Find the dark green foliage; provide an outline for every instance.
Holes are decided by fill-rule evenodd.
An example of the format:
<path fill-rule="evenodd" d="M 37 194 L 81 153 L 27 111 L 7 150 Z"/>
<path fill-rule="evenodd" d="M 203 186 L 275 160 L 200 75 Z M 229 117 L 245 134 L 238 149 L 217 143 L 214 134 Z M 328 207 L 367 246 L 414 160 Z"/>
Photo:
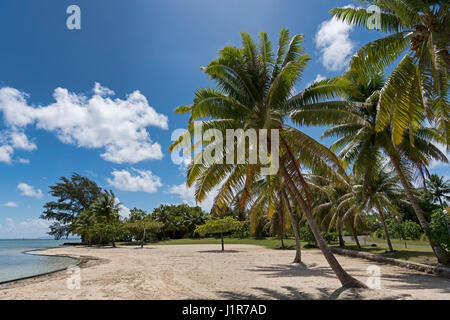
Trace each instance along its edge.
<path fill-rule="evenodd" d="M 440 243 L 442 247 L 449 251 L 450 249 L 450 213 L 446 210 L 436 210 L 431 217 L 431 221 L 429 225 L 429 235 L 436 243 Z"/>
<path fill-rule="evenodd" d="M 313 233 L 308 225 L 303 227 L 299 228 L 299 236 L 301 241 L 306 242 L 310 245 L 312 245 L 316 246 L 316 240 Z"/>
<path fill-rule="evenodd" d="M 194 236 L 194 231 L 197 225 L 203 224 L 206 220 L 206 216 L 200 207 L 191 207 L 186 204 L 179 205 L 162 205 L 154 210 L 151 216 L 153 220 L 163 224 L 163 228 L 161 232 L 162 237 L 164 238 L 168 236 L 172 238 L 172 239 L 177 238 L 189 237 Z"/>
<path fill-rule="evenodd" d="M 44 211 L 40 218 L 54 222 L 50 225 L 50 230 L 49 234 L 55 237 L 56 240 L 70 235 L 70 229 L 73 222 L 83 211 L 88 210 L 91 205 L 98 199 L 102 192 L 102 189 L 93 181 L 85 177 L 75 173 L 70 179 L 63 177 L 60 178 L 60 182 L 53 186 L 50 186 L 50 195 L 56 198 L 56 200 L 48 202 L 44 205 Z"/>

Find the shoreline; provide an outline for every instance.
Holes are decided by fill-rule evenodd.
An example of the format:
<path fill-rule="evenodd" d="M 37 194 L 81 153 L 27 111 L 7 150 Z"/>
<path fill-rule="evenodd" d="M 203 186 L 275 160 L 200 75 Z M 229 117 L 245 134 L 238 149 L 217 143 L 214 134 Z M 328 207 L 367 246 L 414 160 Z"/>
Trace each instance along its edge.
<path fill-rule="evenodd" d="M 21 254 L 34 255 L 45 256 L 50 257 L 54 257 L 69 258 L 75 260 L 75 263 L 65 267 L 43 273 L 36 274 L 28 276 L 13 279 L 4 281 L 0 281 L 0 289 L 8 285 L 13 283 L 44 276 L 51 275 L 51 274 L 63 271 L 70 267 L 79 266 L 83 261 L 84 260 L 78 258 L 66 255 L 61 255 L 39 254 L 33 254 L 32 252 L 44 251 L 45 250 L 57 249 L 60 247 L 55 247 L 51 248 L 46 248 L 26 250 L 21 252 Z"/>

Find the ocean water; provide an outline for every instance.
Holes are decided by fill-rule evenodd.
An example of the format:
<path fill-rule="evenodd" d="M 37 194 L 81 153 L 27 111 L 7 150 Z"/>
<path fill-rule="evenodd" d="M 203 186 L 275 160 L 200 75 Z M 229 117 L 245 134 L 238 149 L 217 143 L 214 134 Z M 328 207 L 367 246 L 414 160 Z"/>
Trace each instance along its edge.
<path fill-rule="evenodd" d="M 38 252 L 32 252 L 29 254 L 23 253 L 24 251 L 48 248 L 60 247 L 64 242 L 75 242 L 78 240 L 43 240 L 39 239 L 33 240 L 23 239 L 25 240 L 18 239 L 16 240 L 0 240 L 0 282 L 2 282 L 49 272 L 68 267 L 75 264 L 77 260 L 67 257 L 55 257 L 38 255 Z"/>

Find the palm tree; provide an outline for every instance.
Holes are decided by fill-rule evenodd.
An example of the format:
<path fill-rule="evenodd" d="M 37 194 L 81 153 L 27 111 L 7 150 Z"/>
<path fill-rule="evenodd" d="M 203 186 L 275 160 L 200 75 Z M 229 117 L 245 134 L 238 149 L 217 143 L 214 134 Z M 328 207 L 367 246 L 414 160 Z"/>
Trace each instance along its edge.
<path fill-rule="evenodd" d="M 423 113 L 427 116 L 430 123 L 436 124 L 440 132 L 445 138 L 448 146 L 450 137 L 448 91 L 448 71 L 450 67 L 450 55 L 448 51 L 448 45 L 450 41 L 449 24 L 450 2 L 445 0 L 434 0 L 430 1 L 420 0 L 368 0 L 369 4 L 377 6 L 378 15 L 377 28 L 388 35 L 383 38 L 373 41 L 362 47 L 351 61 L 351 67 L 362 72 L 367 71 L 374 73 L 380 71 L 393 62 L 409 49 L 409 53 L 401 61 L 393 72 L 393 81 L 389 82 L 381 94 L 379 105 L 381 111 L 379 115 L 380 119 L 377 129 L 381 132 L 392 120 L 392 134 L 396 144 L 400 143 L 404 134 L 408 129 L 413 132 L 422 125 Z M 367 23 L 372 19 L 374 13 L 361 8 L 346 8 L 334 8 L 330 12 L 332 16 L 348 23 L 375 29 Z M 392 112 L 391 108 L 393 100 L 397 102 Z"/>
<path fill-rule="evenodd" d="M 294 202 L 304 213 L 322 252 L 344 287 L 360 287 L 364 286 L 343 270 L 324 240 L 311 212 L 310 191 L 300 170 L 300 164 L 319 169 L 325 174 L 341 178 L 336 170 L 345 175 L 338 158 L 328 149 L 296 128 L 287 124 L 286 119 L 291 109 L 306 101 L 310 101 L 321 95 L 326 95 L 329 89 L 325 85 L 293 96 L 295 84 L 300 78 L 309 58 L 302 50 L 303 35 L 296 35 L 290 40 L 289 32 L 283 28 L 280 34 L 278 49 L 276 55 L 266 33 L 261 33 L 259 44 L 255 43 L 248 33 L 242 32 L 242 49 L 228 46 L 219 51 L 219 57 L 203 69 L 209 77 L 217 83 L 217 89 L 200 89 L 196 92 L 193 105 L 178 107 L 176 113 L 190 113 L 188 129 L 170 148 L 171 152 L 180 150 L 187 141 L 191 141 L 195 129 L 194 122 L 202 120 L 204 130 L 214 128 L 225 134 L 226 129 L 255 129 L 258 136 L 263 129 L 272 133 L 272 129 L 278 129 L 284 158 L 279 158 L 281 173 Z M 194 187 L 196 200 L 202 202 L 208 193 L 221 184 L 215 204 L 219 209 L 228 206 L 236 194 L 242 190 L 240 205 L 242 209 L 248 200 L 252 188 L 261 175 L 262 164 L 253 164 L 248 160 L 248 147 L 244 163 L 232 164 L 203 161 L 203 163 L 193 163 L 188 167 L 187 184 Z M 216 142 L 203 142 L 204 149 L 194 154 L 194 160 L 218 146 Z M 216 154 L 223 158 L 229 149 L 225 148 Z M 195 143 L 189 152 L 194 151 L 199 145 Z"/>
<path fill-rule="evenodd" d="M 428 190 L 432 196 L 433 201 L 439 201 L 442 211 L 444 208 L 444 204 L 442 200 L 443 199 L 447 201 L 450 201 L 450 182 L 449 180 L 445 180 L 444 177 L 441 177 L 436 174 L 432 174 L 426 182 L 426 183 Z"/>
<path fill-rule="evenodd" d="M 111 242 L 113 247 L 116 247 L 115 243 L 116 237 L 120 227 L 120 218 L 119 214 L 120 208 L 120 203 L 112 192 L 104 192 L 100 197 L 92 206 L 91 209 L 95 216 L 103 221 L 105 228 L 111 236 Z"/>
<path fill-rule="evenodd" d="M 344 77 L 337 80 L 347 82 L 347 92 L 344 96 L 344 101 L 330 101 L 314 103 L 302 106 L 293 112 L 291 117 L 295 123 L 311 125 L 331 125 L 334 126 L 324 132 L 323 137 L 335 137 L 339 138 L 330 148 L 334 151 L 339 151 L 338 155 L 345 161 L 353 166 L 353 172 L 357 175 L 372 175 L 371 171 L 380 156 L 380 152 L 384 152 L 389 158 L 424 231 L 428 231 L 428 223 L 425 219 L 423 213 L 416 200 L 411 182 L 411 170 L 421 169 L 433 160 L 448 162 L 447 158 L 433 143 L 443 143 L 443 138 L 435 128 L 419 127 L 414 135 L 409 132 L 404 132 L 403 139 L 399 145 L 395 146 L 391 138 L 391 131 L 388 127 L 383 131 L 378 131 L 376 127 L 379 114 L 378 104 L 380 96 L 388 83 L 381 74 L 371 75 L 365 75 L 365 80 L 360 73 L 350 70 Z M 438 244 L 431 244 L 439 261 L 444 264 L 448 255 Z M 321 82 L 315 85 L 320 86 Z"/>
<path fill-rule="evenodd" d="M 399 187 L 399 183 L 397 175 L 393 172 L 388 163 L 381 164 L 383 159 L 379 159 L 378 162 L 373 164 L 374 168 L 373 172 L 373 176 L 367 174 L 363 176 L 355 177 L 356 182 L 353 186 L 352 191 L 341 199 L 343 203 L 347 202 L 354 206 L 360 214 L 368 214 L 371 212 L 377 211 L 381 221 L 388 245 L 389 251 L 393 252 L 393 249 L 385 219 L 387 211 L 401 218 L 401 215 L 396 208 L 394 204 L 402 201 L 403 195 Z"/>
<path fill-rule="evenodd" d="M 301 248 L 296 211 L 292 206 L 289 198 L 285 190 L 284 190 L 281 177 L 277 175 L 270 176 L 267 176 L 256 182 L 255 186 L 252 190 L 252 201 L 249 201 L 250 208 L 247 210 L 253 231 L 260 220 L 262 212 L 266 212 L 267 214 L 268 225 L 277 229 L 281 229 L 279 233 L 284 236 L 285 230 L 285 225 L 289 220 L 296 242 L 296 253 L 293 263 L 301 263 Z"/>

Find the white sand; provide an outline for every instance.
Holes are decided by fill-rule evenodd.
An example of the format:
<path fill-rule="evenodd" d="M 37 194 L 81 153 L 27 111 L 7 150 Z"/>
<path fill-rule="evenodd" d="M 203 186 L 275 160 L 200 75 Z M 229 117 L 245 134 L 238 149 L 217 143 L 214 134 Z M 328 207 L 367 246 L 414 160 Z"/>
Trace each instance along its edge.
<path fill-rule="evenodd" d="M 226 245 L 227 252 L 221 253 L 219 245 L 171 245 L 167 246 L 147 246 L 143 249 L 132 247 L 106 248 L 68 247 L 46 250 L 45 254 L 62 254 L 77 257 L 94 257 L 99 260 L 91 260 L 81 265 L 81 289 L 67 289 L 68 274 L 64 271 L 18 282 L 0 287 L 0 299 L 446 299 L 450 299 L 450 280 L 394 266 L 377 264 L 381 269 L 381 290 L 342 290 L 339 283 L 319 251 L 302 252 L 305 265 L 290 264 L 294 256 L 294 251 L 271 250 L 262 247 L 246 245 Z M 338 260 L 348 272 L 365 283 L 368 277 L 367 267 L 376 263 L 365 260 L 338 256 Z"/>

